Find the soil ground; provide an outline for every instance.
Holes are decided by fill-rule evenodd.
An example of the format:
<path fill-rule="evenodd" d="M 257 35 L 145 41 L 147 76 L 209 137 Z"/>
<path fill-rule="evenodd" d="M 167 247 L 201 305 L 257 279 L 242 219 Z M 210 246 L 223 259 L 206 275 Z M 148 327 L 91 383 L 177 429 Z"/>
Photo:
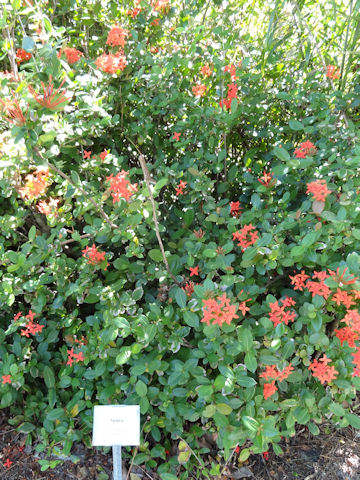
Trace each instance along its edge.
<path fill-rule="evenodd" d="M 267 460 L 261 455 L 251 456 L 246 463 L 239 464 L 235 452 L 226 465 L 222 465 L 222 473 L 221 480 L 237 480 L 241 479 L 268 480 L 360 480 L 360 433 L 349 427 L 345 429 L 338 430 L 324 423 L 321 427 L 321 434 L 317 436 L 311 435 L 305 427 L 299 428 L 297 435 L 282 444 L 284 455 L 278 456 L 270 452 Z M 7 423 L 7 411 L 3 409 L 0 413 L 0 480 L 112 480 L 112 460 L 111 453 L 105 454 L 95 450 L 86 449 L 83 445 L 75 445 L 73 453 L 81 460 L 75 464 L 69 461 L 64 461 L 53 469 L 49 469 L 42 472 L 39 460 L 45 457 L 28 446 L 24 448 L 25 436 L 17 432 L 12 426 Z M 128 480 L 159 480 L 159 476 L 155 472 L 143 470 L 143 466 L 132 466 L 129 473 L 129 465 L 125 463 L 124 477 Z M 8 458 L 12 463 L 9 468 L 3 465 Z M 208 455 L 209 464 L 216 462 L 215 458 Z"/>

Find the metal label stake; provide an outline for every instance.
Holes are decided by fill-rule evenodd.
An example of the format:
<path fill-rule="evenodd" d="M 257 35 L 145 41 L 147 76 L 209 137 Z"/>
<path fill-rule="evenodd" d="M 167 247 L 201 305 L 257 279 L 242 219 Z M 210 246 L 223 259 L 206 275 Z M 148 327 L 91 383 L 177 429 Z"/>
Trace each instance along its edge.
<path fill-rule="evenodd" d="M 122 446 L 138 446 L 140 443 L 140 405 L 108 405 L 106 406 L 94 406 L 93 431 L 93 446 L 111 446 L 113 457 L 113 480 L 123 480 L 122 471 L 122 465 L 121 450 Z"/>

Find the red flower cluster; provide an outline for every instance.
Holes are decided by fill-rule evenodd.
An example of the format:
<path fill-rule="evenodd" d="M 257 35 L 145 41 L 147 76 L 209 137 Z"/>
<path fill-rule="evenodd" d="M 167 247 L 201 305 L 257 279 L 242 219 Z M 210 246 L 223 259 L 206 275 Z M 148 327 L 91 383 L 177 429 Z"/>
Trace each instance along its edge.
<path fill-rule="evenodd" d="M 27 324 L 25 325 L 25 329 L 21 329 L 21 335 L 26 337 L 29 338 L 30 334 L 34 335 L 37 333 L 41 333 L 44 326 L 36 323 L 33 321 L 36 314 L 30 310 L 29 310 L 28 314 L 24 317 L 27 319 Z M 19 312 L 14 318 L 15 322 L 21 316 L 23 316 L 21 312 Z"/>
<path fill-rule="evenodd" d="M 312 371 L 312 375 L 320 380 L 321 383 L 329 382 L 336 379 L 336 374 L 338 374 L 338 371 L 336 371 L 334 366 L 327 366 L 332 361 L 324 354 L 322 358 L 321 357 L 319 361 L 315 359 L 310 365 L 308 369 Z"/>
<path fill-rule="evenodd" d="M 279 300 L 269 304 L 270 309 L 269 318 L 273 323 L 275 327 L 281 323 L 288 325 L 289 321 L 293 322 L 296 316 L 296 312 L 292 311 L 285 311 L 285 308 L 290 307 L 295 305 L 295 301 L 292 298 L 286 297 L 282 300 L 280 300 L 282 304 L 280 307 Z"/>
<path fill-rule="evenodd" d="M 307 183 L 307 189 L 306 193 L 312 193 L 313 195 L 315 200 L 325 202 L 326 198 L 331 192 L 327 187 L 326 180 L 322 179 L 321 180 L 317 180 L 313 182 Z"/>
<path fill-rule="evenodd" d="M 72 347 L 70 350 L 67 350 L 68 358 L 68 360 L 66 364 L 72 366 L 73 363 L 75 359 L 78 364 L 80 361 L 84 361 L 84 357 L 82 352 L 77 353 L 79 354 L 74 353 L 74 351 Z"/>
<path fill-rule="evenodd" d="M 122 51 L 119 51 L 115 54 L 103 54 L 97 58 L 95 62 L 96 66 L 104 72 L 111 74 L 115 74 L 119 70 L 123 71 L 127 65 L 126 57 Z"/>
<path fill-rule="evenodd" d="M 360 333 L 360 315 L 357 310 L 348 310 L 345 316 L 342 321 L 347 325 L 352 328 L 352 330 L 358 333 Z"/>
<path fill-rule="evenodd" d="M 16 50 L 16 62 L 19 64 L 23 62 L 24 61 L 28 61 L 31 57 L 32 56 L 31 53 L 25 51 L 25 50 L 21 48 Z"/>
<path fill-rule="evenodd" d="M 52 74 L 49 77 L 49 85 L 46 87 L 42 81 L 41 84 L 43 91 L 42 96 L 35 92 L 35 90 L 29 84 L 28 88 L 30 92 L 33 96 L 37 103 L 38 103 L 42 106 L 52 110 L 60 106 L 64 106 L 70 99 L 65 96 L 66 90 L 59 92 L 65 81 L 64 78 L 57 90 L 53 94 L 54 86 L 52 79 Z"/>
<path fill-rule="evenodd" d="M 194 286 L 195 286 L 194 282 L 190 281 L 186 283 L 184 287 L 182 287 L 182 290 L 190 297 L 194 292 Z"/>
<path fill-rule="evenodd" d="M 205 95 L 206 89 L 206 85 L 202 84 L 198 84 L 192 87 L 192 91 L 195 96 L 201 97 Z"/>
<path fill-rule="evenodd" d="M 246 225 L 239 231 L 237 231 L 233 233 L 233 240 L 237 240 L 239 241 L 238 246 L 242 246 L 242 252 L 244 252 L 246 248 L 252 245 L 257 241 L 258 237 L 258 231 L 256 231 L 254 226 L 251 224 L 247 225 Z M 251 231 L 254 230 L 253 232 Z"/>
<path fill-rule="evenodd" d="M 264 169 L 263 175 L 258 180 L 261 184 L 268 187 L 271 182 L 272 184 L 273 176 L 271 173 L 267 173 Z"/>
<path fill-rule="evenodd" d="M 184 194 L 183 190 L 186 186 L 187 184 L 188 183 L 180 180 L 180 182 L 176 189 L 176 196 Z"/>
<path fill-rule="evenodd" d="M 239 78 L 237 77 L 236 76 L 236 66 L 232 64 L 230 65 L 225 66 L 224 70 L 225 72 L 229 72 L 231 77 L 231 81 L 234 82 Z"/>
<path fill-rule="evenodd" d="M 11 375 L 3 375 L 2 378 L 2 384 L 6 384 L 7 383 L 11 384 Z"/>
<path fill-rule="evenodd" d="M 105 252 L 99 252 L 96 247 L 94 243 L 90 249 L 88 245 L 84 250 L 82 250 L 83 257 L 87 259 L 88 259 L 88 264 L 92 265 L 96 265 L 100 263 L 105 260 Z"/>
<path fill-rule="evenodd" d="M 290 364 L 281 371 L 279 371 L 275 365 L 266 366 L 265 372 L 260 374 L 260 378 L 265 378 L 268 382 L 268 380 L 273 379 L 270 383 L 265 383 L 263 386 L 263 390 L 264 398 L 266 399 L 273 395 L 278 389 L 275 385 L 275 380 L 282 381 L 286 379 L 294 370 L 293 366 Z"/>
<path fill-rule="evenodd" d="M 355 341 L 359 340 L 359 334 L 356 332 L 350 327 L 343 327 L 343 328 L 335 330 L 335 334 L 338 339 L 340 340 L 342 346 L 345 341 L 347 341 L 350 348 L 355 348 Z"/>
<path fill-rule="evenodd" d="M 351 274 L 345 278 L 344 278 L 346 271 L 347 273 L 348 268 L 346 267 L 342 273 L 341 275 L 340 272 L 340 267 L 339 266 L 335 272 L 329 269 L 328 270 L 328 271 L 330 275 L 336 282 L 340 284 L 347 285 L 355 283 L 358 278 Z M 356 293 L 356 290 L 352 291 Z"/>
<path fill-rule="evenodd" d="M 275 384 L 275 380 L 269 383 L 264 383 L 263 388 L 263 392 L 264 398 L 265 400 L 272 396 L 278 389 Z"/>
<path fill-rule="evenodd" d="M 342 304 L 343 305 L 348 309 L 355 304 L 351 295 L 349 295 L 346 291 L 342 291 L 339 287 L 334 295 L 333 294 L 332 301 L 333 301 L 338 305 Z"/>
<path fill-rule="evenodd" d="M 127 15 L 133 18 L 134 18 L 141 12 L 141 8 L 135 8 L 131 10 L 129 10 L 127 11 Z"/>
<path fill-rule="evenodd" d="M 46 201 L 40 201 L 36 206 L 36 207 L 39 212 L 44 214 L 48 216 L 49 215 L 53 214 L 53 215 L 57 216 L 57 206 L 60 201 L 60 199 L 55 199 L 51 197 Z"/>
<path fill-rule="evenodd" d="M 130 35 L 129 34 L 127 30 L 126 30 L 121 27 L 113 27 L 108 34 L 106 44 L 112 46 L 120 46 L 124 49 L 126 42 L 126 37 Z"/>
<path fill-rule="evenodd" d="M 104 161 L 106 157 L 109 153 L 109 151 L 105 149 L 104 150 L 103 152 L 99 154 L 100 159 L 103 161 Z"/>
<path fill-rule="evenodd" d="M 63 52 L 66 56 L 67 60 L 70 66 L 71 65 L 77 62 L 83 55 L 83 53 L 75 48 L 73 48 L 67 47 L 59 51 L 58 56 L 60 58 L 61 58 Z"/>
<path fill-rule="evenodd" d="M 335 66 L 331 65 L 328 65 L 327 67 L 327 71 L 326 76 L 331 79 L 334 80 L 340 78 L 340 69 Z"/>
<path fill-rule="evenodd" d="M 229 110 L 231 109 L 231 103 L 234 98 L 237 98 L 237 95 L 238 87 L 236 83 L 231 83 L 233 84 L 228 84 L 227 98 L 219 102 L 220 107 L 224 106 L 223 105 Z"/>
<path fill-rule="evenodd" d="M 26 121 L 26 117 L 27 111 L 24 115 L 20 106 L 17 100 L 15 93 L 12 91 L 13 100 L 4 100 L 0 99 L 0 102 L 3 106 L 3 113 L 5 114 L 5 118 L 8 122 L 16 125 L 21 126 L 25 125 Z"/>
<path fill-rule="evenodd" d="M 215 299 L 211 298 L 207 300 L 203 300 L 203 317 L 201 322 L 205 322 L 209 327 L 210 323 L 210 320 L 213 320 L 213 324 L 217 324 L 221 327 L 224 322 L 230 325 L 232 319 L 239 318 L 235 313 L 237 309 L 235 305 L 230 305 L 230 300 L 226 296 L 226 292 L 221 296 L 219 296 Z"/>
<path fill-rule="evenodd" d="M 316 146 L 311 142 L 307 141 L 300 144 L 300 145 L 294 152 L 295 157 L 300 158 L 304 158 L 307 156 L 311 156 L 316 154 L 317 150 Z"/>
<path fill-rule="evenodd" d="M 230 205 L 230 215 L 231 215 L 238 218 L 241 214 L 242 209 L 241 209 L 239 200 L 236 202 L 231 202 Z"/>
<path fill-rule="evenodd" d="M 127 178 L 128 172 L 123 170 L 114 177 L 112 173 L 106 180 L 110 182 L 110 186 L 109 189 L 112 193 L 111 194 L 113 198 L 113 203 L 120 201 L 120 198 L 124 198 L 128 201 L 135 192 L 137 192 L 137 184 L 131 184 Z"/>

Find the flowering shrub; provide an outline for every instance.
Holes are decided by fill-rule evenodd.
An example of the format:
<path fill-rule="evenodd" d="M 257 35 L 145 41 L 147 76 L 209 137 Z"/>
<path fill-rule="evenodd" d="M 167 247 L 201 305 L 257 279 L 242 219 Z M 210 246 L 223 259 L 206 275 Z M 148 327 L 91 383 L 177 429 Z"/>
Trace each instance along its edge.
<path fill-rule="evenodd" d="M 3 21 L 11 39 L 3 42 L 0 114 L 0 259 L 0 342 L 1 408 L 10 408 L 10 423 L 40 450 L 70 456 L 73 442 L 81 441 L 91 447 L 92 412 L 94 404 L 140 404 L 143 437 L 133 462 L 156 470 L 162 479 L 189 478 L 191 469 L 210 458 L 207 438 L 211 438 L 218 457 L 227 460 L 237 447 L 242 462 L 252 453 L 281 453 L 281 438 L 295 436 L 298 423 L 316 435 L 324 417 L 338 426 L 360 427 L 355 401 L 360 385 L 360 193 L 358 129 L 359 69 L 337 58 L 344 49 L 340 32 L 330 31 L 341 47 L 340 53 L 329 39 L 324 59 L 298 49 L 298 37 L 277 38 L 287 29 L 260 26 L 251 17 L 238 26 L 233 12 L 243 8 L 236 2 L 135 1 L 121 7 L 117 2 L 83 2 L 75 18 L 67 2 L 60 0 L 49 17 L 47 3 L 40 0 L 32 7 L 13 3 Z M 220 475 L 220 465 L 205 465 L 199 476 Z M 178 455 L 165 454 L 181 441 L 192 447 Z M 343 65 L 340 79 L 336 70 L 324 71 L 324 62 Z M 324 19 L 324 39 L 330 33 Z M 286 67 L 279 60 L 289 55 Z M 307 17 L 297 19 L 303 27 Z"/>

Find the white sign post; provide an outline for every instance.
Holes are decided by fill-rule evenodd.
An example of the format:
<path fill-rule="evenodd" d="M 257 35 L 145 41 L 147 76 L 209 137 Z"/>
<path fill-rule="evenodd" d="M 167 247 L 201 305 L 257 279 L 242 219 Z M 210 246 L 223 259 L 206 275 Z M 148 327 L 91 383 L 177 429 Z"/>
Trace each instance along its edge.
<path fill-rule="evenodd" d="M 113 458 L 113 480 L 122 480 L 122 471 L 121 446 L 138 446 L 140 443 L 140 407 L 137 405 L 109 405 L 107 406 L 94 406 L 93 434 L 93 446 L 112 446 Z"/>

